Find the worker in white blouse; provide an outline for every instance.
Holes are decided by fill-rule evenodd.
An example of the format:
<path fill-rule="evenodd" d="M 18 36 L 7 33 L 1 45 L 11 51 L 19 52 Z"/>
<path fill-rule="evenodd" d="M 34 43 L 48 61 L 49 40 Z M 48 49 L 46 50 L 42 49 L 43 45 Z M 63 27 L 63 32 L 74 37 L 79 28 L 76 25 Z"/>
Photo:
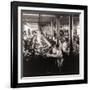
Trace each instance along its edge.
<path fill-rule="evenodd" d="M 58 70 L 61 71 L 61 67 L 63 64 L 63 59 L 64 61 L 63 56 L 63 54 L 61 48 L 62 45 L 59 39 L 59 45 L 57 45 L 55 44 L 52 48 L 52 53 L 47 52 L 49 53 L 47 53 L 47 57 L 55 58 L 54 61 L 57 66 L 58 66 Z M 53 60 L 53 59 L 52 58 L 52 60 Z"/>
<path fill-rule="evenodd" d="M 62 44 L 62 50 L 65 54 L 69 55 L 70 50 L 69 45 L 69 40 L 66 38 L 64 38 L 64 40 Z"/>

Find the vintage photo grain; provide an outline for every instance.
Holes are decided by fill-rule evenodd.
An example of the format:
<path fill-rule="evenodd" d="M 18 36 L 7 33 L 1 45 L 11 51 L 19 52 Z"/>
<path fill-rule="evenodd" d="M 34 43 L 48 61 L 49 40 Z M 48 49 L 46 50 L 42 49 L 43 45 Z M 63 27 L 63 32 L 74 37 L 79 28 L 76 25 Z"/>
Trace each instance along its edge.
<path fill-rule="evenodd" d="M 75 74 L 79 74 L 79 56 L 80 50 L 79 52 L 80 46 L 80 20 L 79 22 L 80 17 L 80 13 L 75 13 L 53 12 L 42 12 L 38 11 L 22 10 L 21 13 L 21 25 L 22 31 L 21 29 L 22 38 L 21 43 L 22 41 L 22 76 L 25 77 L 37 76 L 48 75 L 60 75 Z"/>

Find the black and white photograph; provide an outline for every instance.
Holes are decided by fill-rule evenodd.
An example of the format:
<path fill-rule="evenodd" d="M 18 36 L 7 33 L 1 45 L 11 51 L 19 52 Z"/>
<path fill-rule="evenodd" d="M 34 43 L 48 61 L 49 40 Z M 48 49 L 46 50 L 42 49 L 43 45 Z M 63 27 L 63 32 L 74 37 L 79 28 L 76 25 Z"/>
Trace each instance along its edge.
<path fill-rule="evenodd" d="M 27 11 L 22 10 L 21 12 L 22 14 L 21 18 L 22 32 L 22 41 L 21 39 L 22 45 L 22 76 L 25 77 L 35 76 L 50 75 L 60 75 L 75 74 L 79 74 L 79 56 L 80 50 L 79 52 L 80 46 L 80 14 L 78 13 L 67 13 L 61 12 L 57 13 L 51 12 L 53 13 L 45 12 L 34 12 L 29 10 Z"/>
<path fill-rule="evenodd" d="M 17 62 L 17 67 L 16 71 L 18 76 L 17 75 L 17 80 L 18 84 L 23 84 L 23 82 L 26 86 L 30 86 L 26 84 L 28 83 L 45 82 L 57 82 L 55 81 L 62 82 L 69 81 L 69 80 L 73 81 L 77 80 L 77 81 L 81 80 L 85 80 L 86 74 L 85 76 L 86 65 L 85 67 L 87 61 L 83 60 L 85 59 L 85 56 L 84 55 L 86 51 L 83 49 L 87 46 L 83 43 L 85 43 L 86 31 L 85 32 L 86 26 L 84 25 L 86 22 L 85 20 L 86 16 L 86 9 L 85 5 L 83 10 L 83 6 L 77 6 L 76 8 L 70 8 L 74 6 L 72 4 L 72 6 L 68 8 L 69 5 L 64 5 L 67 7 L 65 8 L 64 9 L 62 4 L 60 9 L 58 4 L 55 4 L 55 8 L 56 7 L 55 9 L 52 4 L 40 4 L 41 5 L 40 8 L 38 3 L 34 4 L 35 3 L 26 3 L 26 4 L 23 8 L 24 3 L 15 3 L 17 9 L 14 9 L 14 4 L 13 7 L 13 17 L 15 13 L 14 14 L 14 10 L 17 14 L 16 22 L 12 24 L 16 24 L 15 26 L 11 26 L 14 28 L 16 26 L 17 31 L 15 32 L 19 33 L 15 36 L 17 36 L 17 45 L 18 49 L 15 51 L 19 53 L 18 54 L 16 64 Z M 34 85 L 33 83 L 32 87 Z M 31 5 L 30 7 L 28 6 Z M 14 61 L 13 64 L 15 61 L 14 59 Z M 76 82 L 79 83 L 81 82 Z M 57 84 L 52 84 L 55 85 Z M 57 7 L 58 5 L 58 9 Z"/>

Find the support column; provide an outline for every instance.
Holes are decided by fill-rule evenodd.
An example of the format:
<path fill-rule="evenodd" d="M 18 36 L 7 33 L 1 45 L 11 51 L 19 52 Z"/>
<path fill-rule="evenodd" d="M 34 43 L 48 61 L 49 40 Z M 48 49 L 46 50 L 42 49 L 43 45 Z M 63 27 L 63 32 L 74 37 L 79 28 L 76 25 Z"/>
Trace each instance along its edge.
<path fill-rule="evenodd" d="M 72 21 L 72 15 L 70 15 L 70 55 L 72 55 L 73 48 L 72 45 L 72 24 L 73 26 Z"/>
<path fill-rule="evenodd" d="M 57 44 L 59 44 L 59 29 L 60 25 L 59 16 L 57 16 L 56 19 L 56 24 L 57 36 Z"/>

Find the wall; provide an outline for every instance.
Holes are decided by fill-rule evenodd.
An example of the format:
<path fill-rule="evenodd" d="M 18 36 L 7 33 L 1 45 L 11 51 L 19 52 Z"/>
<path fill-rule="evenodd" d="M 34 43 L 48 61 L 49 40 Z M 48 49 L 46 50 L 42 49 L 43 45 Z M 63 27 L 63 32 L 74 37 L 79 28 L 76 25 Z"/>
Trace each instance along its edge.
<path fill-rule="evenodd" d="M 12 0 L 1 0 L 0 3 L 0 90 L 8 90 L 12 89 L 10 87 L 10 1 Z M 53 86 L 41 87 L 27 88 L 29 90 L 29 89 L 34 90 L 40 90 L 53 89 L 53 90 L 55 89 L 60 90 L 58 89 L 66 90 L 66 89 L 70 90 L 74 89 L 72 90 L 78 90 L 76 89 L 83 90 L 90 90 L 89 87 L 90 89 L 90 83 L 86 84 L 78 85 L 68 85 L 64 86 L 66 85 L 58 86 Z M 39 1 L 35 0 L 27 0 L 30 1 L 36 2 L 35 1 L 39 2 L 54 3 L 70 4 L 77 4 L 84 5 L 88 5 L 88 9 L 89 9 L 90 9 L 90 4 L 89 6 L 90 1 L 88 0 L 37 0 Z M 90 46 L 90 40 L 88 43 L 88 46 Z M 88 10 L 89 11 L 89 15 L 88 15 L 89 17 L 90 15 L 90 10 Z M 88 73 L 89 74 L 88 77 L 90 74 L 90 69 Z M 18 0 L 21 1 L 26 1 L 24 0 Z M 90 33 L 90 32 L 89 30 L 88 33 L 89 35 Z M 90 18 L 90 17 L 88 19 L 89 22 Z M 87 49 L 90 50 L 90 47 Z M 90 34 L 89 36 L 88 38 L 90 38 Z M 87 68 L 90 68 L 90 64 L 89 67 Z M 90 27 L 87 28 L 89 28 L 88 31 L 90 28 Z M 90 61 L 87 62 L 90 63 Z M 89 80 L 90 82 L 90 77 Z M 24 87 L 23 90 L 25 89 Z M 90 60 L 90 57 L 89 58 Z"/>

